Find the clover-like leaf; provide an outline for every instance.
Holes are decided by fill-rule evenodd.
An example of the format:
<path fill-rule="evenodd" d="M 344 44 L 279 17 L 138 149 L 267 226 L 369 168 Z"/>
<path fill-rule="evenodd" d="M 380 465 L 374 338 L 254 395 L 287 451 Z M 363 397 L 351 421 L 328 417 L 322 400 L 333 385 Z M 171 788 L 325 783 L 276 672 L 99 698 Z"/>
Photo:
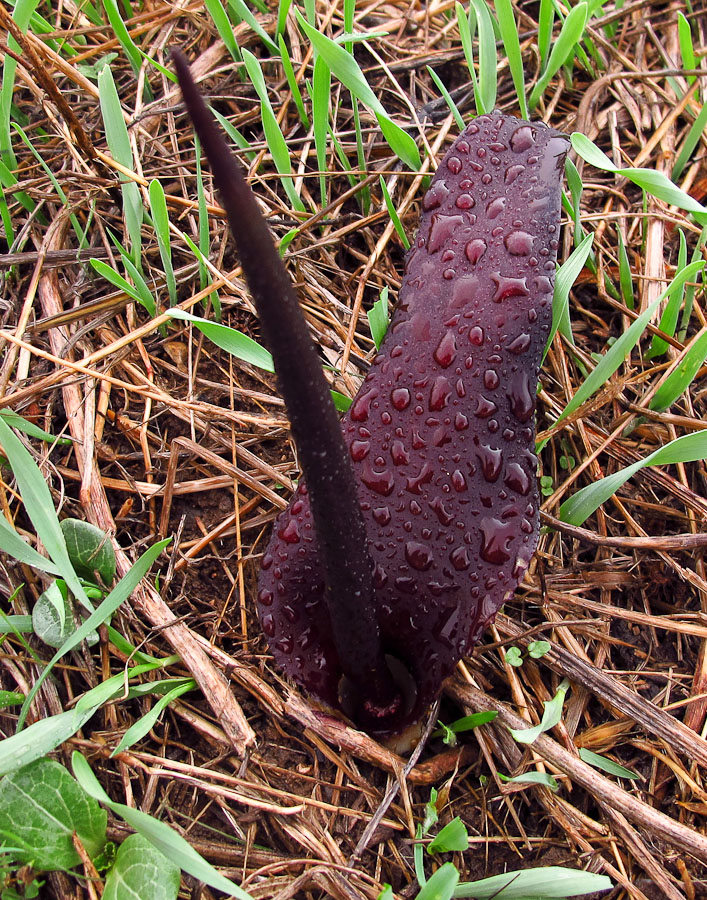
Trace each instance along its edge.
<path fill-rule="evenodd" d="M 102 900 L 139 900 L 148 896 L 153 900 L 177 900 L 180 884 L 180 869 L 142 835 L 135 833 L 127 837 L 119 847 L 114 864 L 106 879 Z"/>
<path fill-rule="evenodd" d="M 96 571 L 105 585 L 110 585 L 115 578 L 116 568 L 116 559 L 112 544 L 109 538 L 102 530 L 87 522 L 78 519 L 68 518 L 61 521 L 61 526 L 70 560 L 76 572 L 80 577 L 94 581 Z"/>

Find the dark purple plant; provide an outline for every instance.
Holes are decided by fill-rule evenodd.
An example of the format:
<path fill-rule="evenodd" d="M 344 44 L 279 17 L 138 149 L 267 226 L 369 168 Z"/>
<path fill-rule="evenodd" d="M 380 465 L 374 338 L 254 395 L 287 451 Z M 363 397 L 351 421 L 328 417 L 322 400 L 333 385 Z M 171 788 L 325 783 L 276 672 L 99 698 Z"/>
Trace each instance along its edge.
<path fill-rule="evenodd" d="M 542 124 L 524 122 L 497 112 L 476 118 L 451 146 L 425 195 L 419 233 L 407 260 L 405 277 L 389 332 L 350 410 L 339 424 L 319 363 L 289 281 L 252 194 L 191 81 L 185 61 L 174 54 L 184 98 L 219 188 L 285 399 L 305 477 L 288 508 L 277 518 L 259 579 L 258 612 L 274 656 L 283 670 L 318 698 L 349 713 L 366 730 L 380 735 L 398 731 L 423 713 L 461 657 L 466 654 L 522 577 L 537 545 L 538 523 L 534 414 L 539 364 L 551 323 L 551 303 L 559 233 L 560 189 L 567 139 Z"/>

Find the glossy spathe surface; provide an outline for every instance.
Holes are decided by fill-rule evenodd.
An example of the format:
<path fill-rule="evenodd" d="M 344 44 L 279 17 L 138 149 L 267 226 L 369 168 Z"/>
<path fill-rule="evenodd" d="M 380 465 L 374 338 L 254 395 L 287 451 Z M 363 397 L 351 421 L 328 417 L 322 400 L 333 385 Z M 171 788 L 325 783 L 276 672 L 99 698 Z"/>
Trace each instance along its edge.
<path fill-rule="evenodd" d="M 536 547 L 538 526 L 534 415 L 538 368 L 551 323 L 551 302 L 559 232 L 560 186 L 567 139 L 550 129 L 496 113 L 477 118 L 451 146 L 424 198 L 419 232 L 407 260 L 405 277 L 390 330 L 360 391 L 341 425 L 359 482 L 358 492 L 375 569 L 375 606 L 385 651 L 403 661 L 417 684 L 417 704 L 404 718 L 419 715 L 521 578 Z M 277 520 L 262 566 L 258 597 L 259 617 L 278 665 L 316 696 L 336 707 L 341 673 L 324 605 L 324 582 L 305 485 Z M 395 730 L 406 722 L 396 719 L 379 730 Z"/>

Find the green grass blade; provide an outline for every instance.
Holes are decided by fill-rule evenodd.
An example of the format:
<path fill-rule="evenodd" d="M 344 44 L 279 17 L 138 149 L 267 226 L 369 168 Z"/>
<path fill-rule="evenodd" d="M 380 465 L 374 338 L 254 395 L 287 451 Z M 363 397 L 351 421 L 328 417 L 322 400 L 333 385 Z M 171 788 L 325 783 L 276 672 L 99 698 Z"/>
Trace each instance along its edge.
<path fill-rule="evenodd" d="M 326 62 L 334 76 L 359 100 L 375 114 L 384 137 L 395 154 L 414 170 L 419 169 L 421 162 L 419 151 L 413 138 L 389 118 L 384 108 L 368 84 L 355 58 L 342 47 L 311 26 L 296 9 L 298 23 L 311 42 L 316 51 Z"/>
<path fill-rule="evenodd" d="M 467 67 L 472 83 L 476 107 L 478 114 L 480 102 L 478 81 L 474 62 L 473 41 L 476 30 L 476 18 L 474 10 L 470 5 L 468 15 L 460 1 L 456 0 L 455 5 L 456 19 Z"/>
<path fill-rule="evenodd" d="M 204 4 L 211 18 L 218 33 L 235 62 L 239 64 L 242 62 L 242 56 L 227 13 L 220 0 L 204 0 Z"/>
<path fill-rule="evenodd" d="M 142 54 L 134 42 L 121 16 L 116 0 L 102 0 L 111 27 L 127 58 L 136 77 L 139 76 L 142 65 Z M 144 87 L 144 95 L 146 100 L 151 101 L 153 97 L 151 89 L 145 78 Z"/>
<path fill-rule="evenodd" d="M 463 118 L 449 92 L 438 75 L 431 66 L 427 66 L 427 70 L 444 99 L 453 116 L 460 131 L 464 129 L 465 125 Z"/>
<path fill-rule="evenodd" d="M 271 54 L 277 55 L 279 51 L 277 44 L 270 37 L 257 20 L 254 15 L 243 0 L 228 0 L 229 9 L 235 11 L 239 18 L 246 22 L 251 28 L 260 38 Z"/>
<path fill-rule="evenodd" d="M 650 409 L 657 411 L 662 411 L 669 408 L 688 388 L 707 358 L 707 330 L 701 330 L 694 338 L 676 363 L 675 367 L 665 379 L 654 395 L 650 403 Z"/>
<path fill-rule="evenodd" d="M 406 251 L 410 249 L 410 242 L 405 232 L 383 177 L 381 174 L 380 179 L 380 184 L 388 212 L 397 233 Z"/>
<path fill-rule="evenodd" d="M 569 320 L 569 293 L 580 272 L 585 265 L 592 248 L 593 240 L 593 234 L 589 233 L 557 271 L 554 288 L 552 310 L 552 322 L 550 332 L 543 356 L 543 359 L 547 353 L 558 330 L 569 340 L 574 343 Z"/>
<path fill-rule="evenodd" d="M 552 0 L 540 0 L 538 19 L 538 49 L 540 57 L 540 65 L 541 71 L 545 70 L 552 43 L 552 37 L 555 15 L 555 9 Z"/>
<path fill-rule="evenodd" d="M 617 228 L 618 244 L 619 278 L 620 284 L 621 296 L 628 309 L 634 309 L 635 303 L 635 298 L 631 267 L 621 230 Z"/>
<path fill-rule="evenodd" d="M 276 168 L 281 177 L 283 187 L 293 207 L 300 212 L 305 212 L 305 207 L 295 188 L 292 173 L 289 149 L 276 118 L 270 102 L 264 77 L 258 60 L 250 51 L 243 49 L 243 59 L 250 79 L 261 101 L 261 118 L 266 141 Z"/>
<path fill-rule="evenodd" d="M 693 70 L 698 68 L 697 60 L 694 49 L 691 30 L 689 21 L 681 11 L 677 11 L 678 34 L 680 50 L 682 59 L 682 67 L 687 70 Z M 692 85 L 696 79 L 695 75 L 687 76 L 687 81 L 688 85 Z"/>
<path fill-rule="evenodd" d="M 331 72 L 325 60 L 318 54 L 315 59 L 312 82 L 312 109 L 313 129 L 317 162 L 317 167 L 320 173 L 319 178 L 321 206 L 327 206 L 327 197 L 326 173 L 327 167 L 327 142 L 329 119 L 331 84 Z"/>
<path fill-rule="evenodd" d="M 677 180 L 681 175 L 699 143 L 707 127 L 707 103 L 704 103 L 684 140 L 676 158 L 671 174 L 672 180 Z"/>
<path fill-rule="evenodd" d="M 660 330 L 671 337 L 675 334 L 679 313 L 685 294 L 685 284 L 668 294 L 667 301 L 659 323 Z M 646 355 L 646 359 L 651 359 L 663 354 L 668 350 L 669 344 L 661 337 L 654 335 Z M 687 247 L 684 233 L 682 229 L 678 229 L 680 244 L 676 269 L 676 273 L 681 271 L 687 263 Z"/>
<path fill-rule="evenodd" d="M 132 149 L 120 102 L 110 68 L 106 66 L 100 71 L 98 82 L 100 104 L 108 146 L 113 157 L 116 161 L 129 170 L 133 169 Z M 125 223 L 130 245 L 131 256 L 136 266 L 140 269 L 141 251 L 141 229 L 144 212 L 140 192 L 136 183 L 130 180 L 121 185 Z"/>
<path fill-rule="evenodd" d="M 256 154 L 252 148 L 250 143 L 240 131 L 234 126 L 220 113 L 216 109 L 211 109 L 212 114 L 214 115 L 233 142 L 244 152 L 247 159 L 251 161 L 255 158 Z"/>
<path fill-rule="evenodd" d="M 703 225 L 707 224 L 707 209 L 696 200 L 676 185 L 662 172 L 644 168 L 618 168 L 588 137 L 576 131 L 570 136 L 572 147 L 584 160 L 597 168 L 614 173 L 627 178 L 647 192 L 669 204 L 673 205 L 692 213 L 696 220 Z"/>
<path fill-rule="evenodd" d="M 606 876 L 563 867 L 552 866 L 548 867 L 537 867 L 505 873 L 473 882 L 460 884 L 454 893 L 454 898 L 475 898 L 475 900 L 563 900 L 583 894 L 609 890 L 613 887 L 611 880 Z"/>
<path fill-rule="evenodd" d="M 531 93 L 528 103 L 529 109 L 534 110 L 551 80 L 572 54 L 577 43 L 581 40 L 587 21 L 587 5 L 584 1 L 573 7 L 570 11 L 562 26 L 560 33 L 552 47 L 546 67 Z"/>
<path fill-rule="evenodd" d="M 293 0 L 279 0 L 277 17 L 276 34 L 280 45 L 286 26 L 287 17 Z"/>
<path fill-rule="evenodd" d="M 139 288 L 133 286 L 115 270 L 103 261 L 92 257 L 89 261 L 96 272 L 108 281 L 115 287 L 123 291 L 134 300 L 144 306 L 150 316 L 154 318 L 156 314 L 156 305 L 153 297 L 142 278 L 139 278 L 147 291 L 147 297 L 142 293 Z M 128 257 L 124 257 L 123 262 L 131 261 Z"/>
<path fill-rule="evenodd" d="M 281 58 L 283 68 L 293 100 L 298 111 L 301 122 L 306 129 L 309 129 L 310 125 L 309 119 L 304 104 L 287 46 L 282 36 L 283 35 L 279 35 L 278 39 Z"/>
<path fill-rule="evenodd" d="M 151 709 L 126 730 L 118 744 L 111 753 L 112 757 L 132 746 L 148 734 L 157 722 L 162 712 L 171 702 L 187 692 L 193 690 L 196 686 L 196 682 L 191 679 L 177 679 L 180 683 L 167 693 L 160 697 Z"/>
<path fill-rule="evenodd" d="M 524 71 L 518 29 L 511 0 L 495 0 L 495 8 L 498 25 L 509 65 L 509 68 L 518 99 L 521 117 L 527 119 L 529 115 L 525 90 Z"/>
<path fill-rule="evenodd" d="M 270 372 L 274 371 L 271 355 L 265 348 L 248 336 L 230 327 L 201 318 L 182 310 L 173 309 L 170 313 L 171 317 L 190 322 L 215 344 L 234 356 L 250 364 Z"/>
<path fill-rule="evenodd" d="M 388 288 L 386 285 L 381 292 L 379 299 L 375 301 L 367 316 L 370 330 L 377 350 L 379 350 L 389 326 L 388 299 Z"/>
<path fill-rule="evenodd" d="M 600 506 L 615 494 L 617 490 L 637 472 L 647 466 L 664 465 L 703 460 L 707 455 L 707 431 L 698 431 L 677 438 L 635 463 L 583 488 L 562 504 L 560 510 L 560 517 L 563 521 L 579 526 Z"/>
<path fill-rule="evenodd" d="M 170 226 L 169 219 L 164 191 L 161 184 L 156 178 L 150 182 L 148 190 L 152 217 L 163 267 L 171 306 L 177 305 L 177 288 L 171 254 Z"/>
<path fill-rule="evenodd" d="M 0 157 L 9 170 L 17 168 L 17 161 L 12 148 L 10 125 L 12 109 L 12 101 L 17 63 L 11 54 L 5 52 L 2 73 L 2 82 L 0 86 Z M 39 0 L 16 0 L 12 14 L 12 18 L 22 32 L 26 32 Z M 21 57 L 22 52 L 16 41 L 10 34 L 6 38 L 9 49 Z"/>
<path fill-rule="evenodd" d="M 680 285 L 695 278 L 705 265 L 703 261 L 688 264 L 676 277 L 668 287 L 631 325 L 615 342 L 603 356 L 578 389 L 556 421 L 559 422 L 577 409 L 608 381 L 640 339 L 655 311 L 671 290 L 679 289 Z"/>
<path fill-rule="evenodd" d="M 498 64 L 496 48 L 496 40 L 492 17 L 485 0 L 469 0 L 474 8 L 478 25 L 478 47 L 479 63 L 478 82 L 480 106 L 479 113 L 489 113 L 495 108 L 497 95 L 497 76 Z"/>

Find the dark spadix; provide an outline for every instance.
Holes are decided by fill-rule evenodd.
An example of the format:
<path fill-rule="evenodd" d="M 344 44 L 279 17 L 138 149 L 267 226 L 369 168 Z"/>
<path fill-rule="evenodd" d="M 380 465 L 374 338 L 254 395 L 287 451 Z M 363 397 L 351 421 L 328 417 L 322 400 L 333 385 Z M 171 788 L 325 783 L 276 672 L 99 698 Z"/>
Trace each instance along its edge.
<path fill-rule="evenodd" d="M 343 709 L 371 734 L 394 734 L 422 715 L 446 678 L 518 584 L 536 548 L 538 528 L 534 414 L 540 358 L 548 335 L 559 232 L 560 186 L 567 139 L 542 124 L 525 122 L 496 112 L 476 118 L 452 144 L 424 197 L 420 229 L 407 260 L 405 277 L 389 332 L 349 412 L 339 423 L 318 359 L 289 280 L 255 200 L 190 77 L 185 60 L 173 54 L 185 102 L 212 169 L 275 365 L 305 477 L 288 508 L 277 518 L 260 576 L 257 609 L 274 657 L 284 671 L 324 703 Z"/>

